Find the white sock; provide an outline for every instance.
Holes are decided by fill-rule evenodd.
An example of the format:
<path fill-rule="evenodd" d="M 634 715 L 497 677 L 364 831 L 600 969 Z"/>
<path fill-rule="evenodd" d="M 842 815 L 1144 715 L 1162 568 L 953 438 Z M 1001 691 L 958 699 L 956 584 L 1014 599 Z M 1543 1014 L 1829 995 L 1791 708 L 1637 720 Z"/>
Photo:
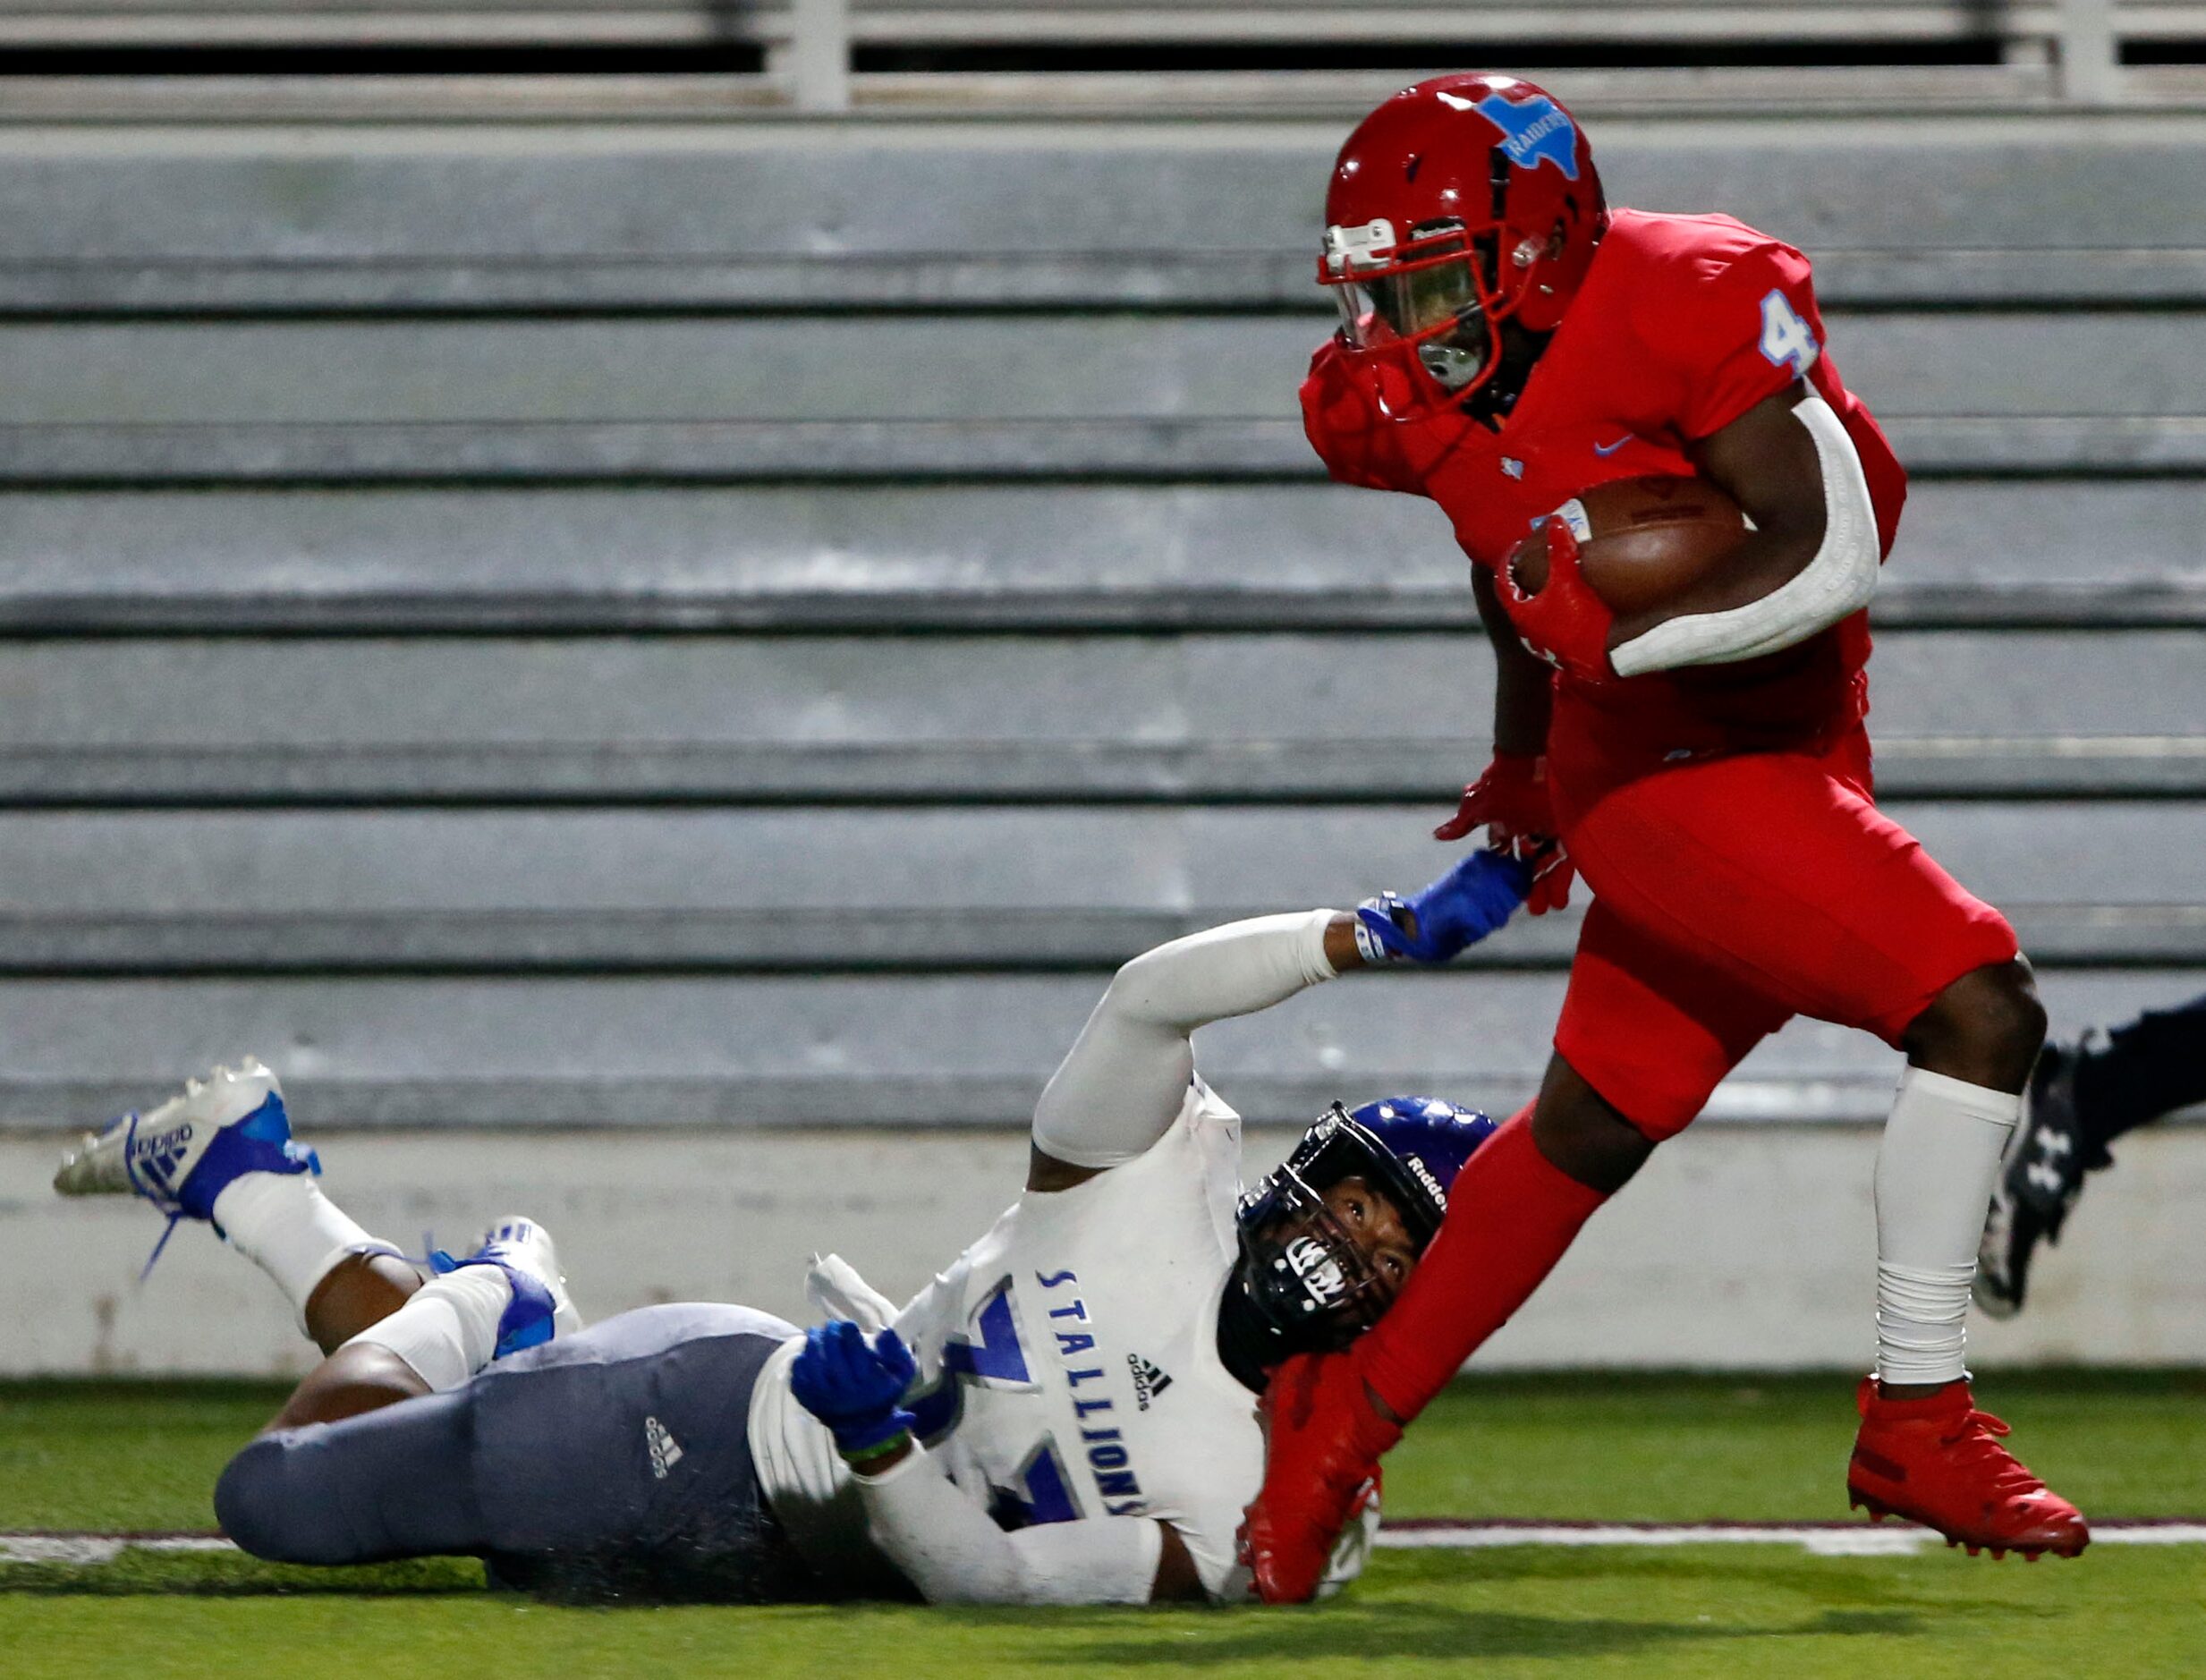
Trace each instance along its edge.
<path fill-rule="evenodd" d="M 374 1237 L 326 1198 L 309 1175 L 250 1172 L 242 1175 L 216 1196 L 212 1208 L 213 1218 L 233 1246 L 262 1267 L 291 1302 L 304 1329 L 306 1305 L 318 1284 L 340 1261 L 354 1252 L 398 1252 L 393 1245 Z"/>
<path fill-rule="evenodd" d="M 437 1393 L 457 1387 L 492 1362 L 500 1320 L 513 1294 L 505 1270 L 495 1265 L 475 1265 L 429 1279 L 394 1312 L 352 1337 L 345 1345 L 366 1343 L 384 1348 L 400 1357 Z"/>
<path fill-rule="evenodd" d="M 1911 1065 L 1905 1069 L 1878 1157 L 1874 1177 L 1879 1251 L 1877 1301 L 1878 1372 L 1883 1382 L 1898 1384 L 1946 1383 L 1965 1376 L 1965 1322 L 1979 1243 L 2003 1150 L 2021 1112 L 2021 1099 Z"/>

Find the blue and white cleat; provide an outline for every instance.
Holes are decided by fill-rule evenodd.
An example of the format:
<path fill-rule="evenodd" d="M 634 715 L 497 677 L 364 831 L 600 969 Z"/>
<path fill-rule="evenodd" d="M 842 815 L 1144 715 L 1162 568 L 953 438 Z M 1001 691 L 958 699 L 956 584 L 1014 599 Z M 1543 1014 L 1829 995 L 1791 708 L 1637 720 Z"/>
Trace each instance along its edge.
<path fill-rule="evenodd" d="M 246 1173 L 318 1174 L 321 1167 L 312 1150 L 293 1141 L 276 1076 L 261 1062 L 247 1056 L 234 1069 L 218 1065 L 203 1080 L 189 1080 L 183 1092 L 143 1115 L 125 1114 L 65 1157 L 53 1180 L 55 1190 L 64 1195 L 136 1194 L 150 1201 L 174 1221 L 186 1218 L 211 1223 L 214 1201 L 236 1179 Z"/>
<path fill-rule="evenodd" d="M 493 1360 L 581 1331 L 584 1322 L 570 1299 L 551 1235 L 539 1223 L 521 1216 L 505 1216 L 492 1226 L 475 1252 L 459 1260 L 440 1250 L 429 1255 L 431 1268 L 440 1276 L 472 1265 L 496 1265 L 507 1275 L 513 1296 L 501 1318 Z"/>

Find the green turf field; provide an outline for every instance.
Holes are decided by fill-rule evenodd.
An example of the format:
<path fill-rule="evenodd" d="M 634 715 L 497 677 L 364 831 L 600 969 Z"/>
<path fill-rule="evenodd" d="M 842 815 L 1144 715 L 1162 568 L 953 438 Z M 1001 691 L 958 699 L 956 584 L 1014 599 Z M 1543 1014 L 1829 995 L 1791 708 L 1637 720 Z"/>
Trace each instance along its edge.
<path fill-rule="evenodd" d="M 836 1668 L 846 1676 L 1190 1671 L 1206 1675 L 1516 1675 L 1990 1676 L 2003 1674 L 2206 1676 L 2206 1547 L 2100 1546 L 2075 1563 L 1972 1560 L 1938 1548 L 1910 1557 L 1813 1557 L 1793 1545 L 1380 1552 L 1362 1582 L 1338 1602 L 1298 1611 L 938 1611 L 899 1607 L 567 1610 L 483 1592 L 474 1565 L 446 1561 L 348 1573 L 275 1569 L 233 1556 L 127 1554 L 107 1565 L 0 1564 L 0 1672 L 9 1676 L 419 1676 L 457 1666 L 503 1676 L 784 1675 Z M 1470 1380 L 1448 1394 L 1389 1464 L 1388 1511 L 1396 1516 L 1810 1521 L 1845 1515 L 1841 1473 L 1851 1430 L 1845 1380 L 1579 1376 Z M 281 1396 L 257 1386 L 109 1384 L 0 1385 L 0 1531 L 203 1530 L 215 1472 Z M 1981 1397 L 2010 1418 L 2026 1459 L 2097 1517 L 2206 1516 L 2206 1373 L 2040 1374 L 1983 1380 Z"/>

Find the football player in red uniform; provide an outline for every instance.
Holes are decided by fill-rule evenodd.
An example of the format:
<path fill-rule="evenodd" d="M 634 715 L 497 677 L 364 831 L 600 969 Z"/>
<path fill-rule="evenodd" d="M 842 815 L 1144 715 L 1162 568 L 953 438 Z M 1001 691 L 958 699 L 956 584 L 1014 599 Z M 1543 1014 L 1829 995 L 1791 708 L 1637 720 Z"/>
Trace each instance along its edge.
<path fill-rule="evenodd" d="M 1499 660 L 1493 760 L 1438 837 L 1471 832 L 1540 861 L 1534 912 L 1565 904 L 1574 867 L 1593 890 L 1540 1097 L 1503 1127 L 1457 1182 L 1444 1229 L 1386 1321 L 1349 1353 L 1291 1362 L 1271 1386 L 1268 1474 L 1244 1534 L 1261 1592 L 1273 1600 L 1303 1598 L 1379 1455 L 1550 1270 L 1583 1224 L 1759 1041 L 1795 1014 L 1867 1029 L 1907 1055 L 1877 1165 L 1877 1374 L 1862 1382 L 1848 1489 L 1855 1505 L 1921 1521 L 1969 1548 L 2075 1554 L 2089 1538 L 2083 1517 L 2003 1449 L 2006 1425 L 1975 1408 L 1964 1363 L 1964 1325 L 1984 1213 L 2046 1019 L 2007 920 L 1963 889 L 1873 802 L 1866 732 L 1866 605 L 1900 514 L 1906 479 L 1878 424 L 1837 374 L 1803 255 L 1731 218 L 1609 209 L 1584 135 L 1566 109 L 1534 85 L 1501 75 L 1455 75 L 1422 82 L 1389 98 L 1348 138 L 1331 178 L 1319 277 L 1341 301 L 1344 326 L 1318 352 L 1302 393 L 1308 436 L 1338 480 L 1431 497 L 1450 517 Z M 1530 595 L 1507 573 L 1510 552 L 1565 500 L 1602 481 L 1698 473 L 1729 494 L 1752 521 L 1736 549 L 1646 613 L 1614 615 L 1583 581 L 1566 521 L 1548 521 L 1548 580 Z"/>

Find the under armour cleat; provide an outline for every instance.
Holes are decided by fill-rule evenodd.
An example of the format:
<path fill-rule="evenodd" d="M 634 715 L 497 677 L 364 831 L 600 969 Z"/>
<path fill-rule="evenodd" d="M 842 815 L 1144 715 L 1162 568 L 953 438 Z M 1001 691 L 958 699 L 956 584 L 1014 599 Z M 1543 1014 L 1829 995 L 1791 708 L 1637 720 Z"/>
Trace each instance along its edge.
<path fill-rule="evenodd" d="M 248 1173 L 320 1173 L 315 1151 L 293 1141 L 276 1074 L 257 1060 L 248 1056 L 234 1069 L 218 1065 L 203 1080 L 189 1080 L 183 1092 L 143 1115 L 125 1114 L 65 1157 L 53 1180 L 55 1190 L 64 1195 L 137 1194 L 171 1217 L 212 1222 L 214 1201 L 237 1178 Z"/>
<path fill-rule="evenodd" d="M 2080 1554 L 2089 1543 L 2088 1523 L 2075 1506 L 2051 1491 L 1999 1444 L 2010 1430 L 2003 1421 L 1975 1409 L 1968 1380 L 1960 1379 L 1920 1399 L 1885 1398 L 1872 1377 L 1864 1379 L 1856 1396 L 1862 1423 L 1848 1470 L 1849 1502 L 1878 1522 L 1893 1515 L 1924 1524 L 1973 1555 L 1990 1549 L 1997 1558 L 2012 1549 L 2032 1560 L 2043 1551 L 2067 1557 Z"/>
<path fill-rule="evenodd" d="M 475 1252 L 459 1260 L 440 1250 L 428 1257 L 432 1270 L 440 1275 L 474 1265 L 496 1265 L 505 1272 L 512 1287 L 512 1299 L 501 1317 L 493 1360 L 581 1331 L 584 1322 L 570 1300 L 551 1235 L 539 1223 L 521 1216 L 505 1216 L 492 1226 Z"/>
<path fill-rule="evenodd" d="M 1251 1570 L 1258 1596 L 1268 1604 L 1306 1602 L 1319 1591 L 1341 1532 L 1370 1499 L 1379 1457 L 1400 1439 L 1402 1428 L 1376 1411 L 1358 1363 L 1347 1353 L 1296 1355 L 1278 1367 L 1260 1405 L 1267 1425 L 1267 1467 L 1263 1486 L 1246 1512 L 1240 1536 L 1243 1560 Z"/>
<path fill-rule="evenodd" d="M 2003 1159 L 1980 1246 L 1973 1294 L 1977 1305 L 1995 1319 L 2012 1319 L 2024 1306 L 2030 1265 L 2039 1242 L 2056 1243 L 2066 1218 L 2079 1197 L 2086 1174 L 2112 1161 L 2103 1150 L 2089 1142 L 2078 1123 L 2074 1081 L 2081 1049 L 2047 1045 L 2025 1095 L 2024 1110 Z"/>

